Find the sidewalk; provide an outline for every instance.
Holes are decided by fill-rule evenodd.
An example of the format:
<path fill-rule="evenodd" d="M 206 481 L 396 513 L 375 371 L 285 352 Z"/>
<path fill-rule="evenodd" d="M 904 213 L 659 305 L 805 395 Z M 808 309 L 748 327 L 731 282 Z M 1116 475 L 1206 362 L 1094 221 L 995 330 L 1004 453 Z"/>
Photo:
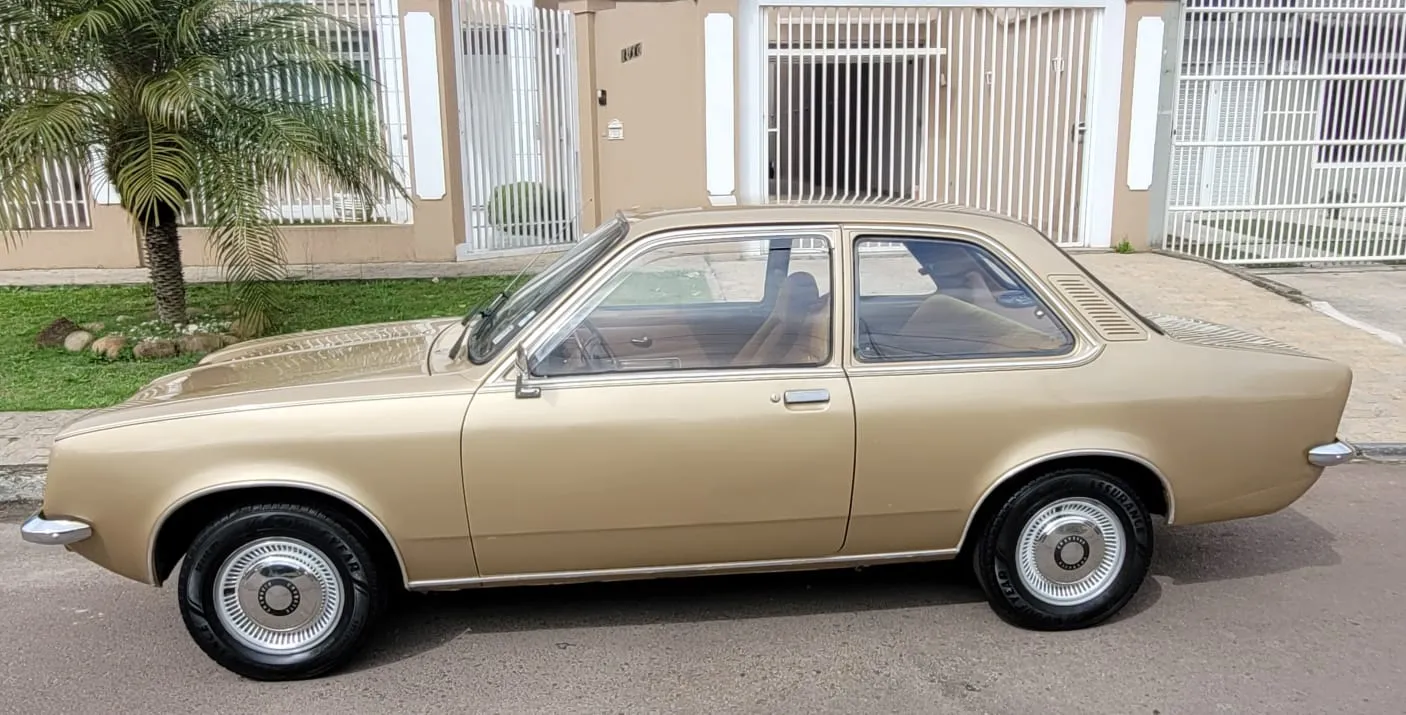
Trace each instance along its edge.
<path fill-rule="evenodd" d="M 1406 443 L 1406 350 L 1220 268 L 1196 261 L 1155 254 L 1077 253 L 1076 258 L 1136 308 L 1146 311 L 1186 315 L 1249 330 L 1350 365 L 1355 373 L 1354 387 L 1343 421 L 1343 437 L 1359 443 Z M 0 501 L 37 498 L 52 435 L 85 412 L 80 410 L 37 413 L 0 413 Z M 319 277 L 353 278 L 368 272 L 380 277 L 426 277 L 469 274 L 462 271 L 515 272 L 525 258 L 495 258 L 492 264 L 389 264 L 373 268 L 354 266 L 312 270 Z M 97 277 L 98 282 L 117 282 L 113 277 Z M 58 276 L 65 282 L 79 282 L 76 278 Z M 141 280 L 145 277 L 123 275 L 124 279 Z M 0 276 L 0 281 L 17 279 L 13 276 Z M 31 277 L 31 285 L 44 281 Z"/>

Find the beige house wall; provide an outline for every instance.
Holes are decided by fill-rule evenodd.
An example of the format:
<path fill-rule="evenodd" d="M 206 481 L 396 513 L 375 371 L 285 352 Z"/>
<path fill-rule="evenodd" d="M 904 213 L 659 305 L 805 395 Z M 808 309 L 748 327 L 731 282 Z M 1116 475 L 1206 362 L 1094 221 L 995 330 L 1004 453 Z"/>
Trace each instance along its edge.
<path fill-rule="evenodd" d="M 538 0 L 574 14 L 579 72 L 580 151 L 585 229 L 620 209 L 703 206 L 707 204 L 704 87 L 704 17 L 712 11 L 737 15 L 737 0 L 684 0 L 657 2 L 594 0 Z M 401 0 L 400 13 L 429 12 L 437 21 L 446 194 L 439 200 L 414 199 L 412 225 L 285 226 L 282 230 L 290 263 L 351 263 L 397 261 L 451 261 L 465 234 L 464 188 L 460 157 L 455 47 L 450 0 Z M 0 270 L 35 268 L 141 267 L 139 243 L 119 206 L 92 205 L 93 229 L 31 231 L 18 247 L 0 251 Z M 1129 0 L 1124 36 L 1124 65 L 1113 222 L 1113 244 L 1126 239 L 1139 248 L 1147 244 L 1148 192 L 1127 190 L 1125 155 L 1130 118 L 1131 70 L 1138 17 L 1161 14 L 1176 3 L 1170 0 Z M 979 82 L 935 86 L 931 160 L 940 180 L 945 160 L 942 107 L 974 107 Z M 1027 191 L 1056 183 L 1058 166 L 1021 171 L 1013 147 L 1005 164 L 978 176 L 980 182 L 1018 171 L 1019 186 Z M 945 46 L 969 53 L 976 50 L 962 47 L 959 27 L 970 28 L 969 9 L 944 10 L 940 38 Z M 187 264 L 210 265 L 203 229 L 193 228 L 181 232 Z M 1020 107 L 1029 121 L 1027 132 L 1068 142 L 1068 127 L 1041 124 L 1056 121 Z M 1042 32 L 1048 16 L 1004 17 L 1011 42 L 1021 42 L 1020 32 Z M 641 42 L 642 54 L 622 63 L 621 50 Z M 617 119 L 623 127 L 623 139 L 608 140 L 608 125 Z M 948 57 L 942 65 L 960 70 L 972 57 Z M 1066 191 L 1072 201 L 1079 191 L 1076 166 Z M 739 132 L 755 118 L 742 116 L 739 101 L 735 122 Z M 995 66 L 996 71 L 1025 72 L 1025 63 Z M 978 30 L 1002 19 L 983 11 Z M 1045 146 L 1026 140 L 1025 151 L 1035 153 Z M 604 107 L 597 103 L 598 91 L 606 93 Z M 746 170 L 738 149 L 737 170 Z M 967 96 L 945 96 L 953 91 L 972 93 Z M 941 200 L 940 186 L 928 195 Z"/>

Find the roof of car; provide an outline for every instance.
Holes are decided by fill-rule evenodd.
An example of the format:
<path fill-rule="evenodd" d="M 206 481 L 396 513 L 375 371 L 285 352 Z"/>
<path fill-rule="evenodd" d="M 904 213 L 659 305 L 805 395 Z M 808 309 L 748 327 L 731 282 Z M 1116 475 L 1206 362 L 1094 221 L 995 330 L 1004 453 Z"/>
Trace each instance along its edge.
<path fill-rule="evenodd" d="M 727 206 L 704 206 L 685 208 L 650 209 L 636 207 L 619 214 L 640 230 L 631 232 L 638 236 L 665 230 L 722 227 L 747 224 L 826 223 L 904 224 L 909 223 L 963 228 L 1017 242 L 1034 241 L 1047 247 L 1052 243 L 1045 235 L 1029 224 L 999 213 L 954 204 L 900 199 L 849 201 L 816 200 L 785 201 Z"/>

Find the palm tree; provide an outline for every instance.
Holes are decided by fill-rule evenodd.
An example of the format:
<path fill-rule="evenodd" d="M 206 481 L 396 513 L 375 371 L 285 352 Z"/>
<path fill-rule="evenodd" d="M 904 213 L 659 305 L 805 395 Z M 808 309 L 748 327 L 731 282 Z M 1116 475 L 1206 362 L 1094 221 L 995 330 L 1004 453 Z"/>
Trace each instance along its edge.
<path fill-rule="evenodd" d="M 25 205 L 42 190 L 45 167 L 60 162 L 104 169 L 143 243 L 159 318 L 171 324 L 186 321 L 186 291 L 178 232 L 193 205 L 209 231 L 209 246 L 235 290 L 235 304 L 246 331 L 262 332 L 273 308 L 271 283 L 282 276 L 284 253 L 277 223 L 268 213 L 270 190 L 283 185 L 305 190 L 330 185 L 374 207 L 388 189 L 406 196 L 378 130 L 372 84 L 360 68 L 337 57 L 321 39 L 349 23 L 298 0 L 0 0 L 0 228 L 10 246 L 24 234 Z"/>

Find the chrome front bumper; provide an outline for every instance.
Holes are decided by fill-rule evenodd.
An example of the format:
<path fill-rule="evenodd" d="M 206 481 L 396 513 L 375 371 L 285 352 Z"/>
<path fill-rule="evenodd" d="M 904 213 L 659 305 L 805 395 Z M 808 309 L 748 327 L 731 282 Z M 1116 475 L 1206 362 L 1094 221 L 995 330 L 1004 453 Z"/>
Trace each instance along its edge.
<path fill-rule="evenodd" d="M 1343 441 L 1339 440 L 1328 444 L 1320 445 L 1309 450 L 1307 457 L 1310 464 L 1321 467 L 1337 466 L 1348 462 L 1357 456 L 1357 450 L 1351 445 Z"/>
<path fill-rule="evenodd" d="M 55 520 L 45 519 L 39 511 L 26 518 L 21 527 L 21 535 L 24 541 L 44 545 L 67 545 L 89 538 L 93 531 L 89 524 L 74 520 Z"/>

